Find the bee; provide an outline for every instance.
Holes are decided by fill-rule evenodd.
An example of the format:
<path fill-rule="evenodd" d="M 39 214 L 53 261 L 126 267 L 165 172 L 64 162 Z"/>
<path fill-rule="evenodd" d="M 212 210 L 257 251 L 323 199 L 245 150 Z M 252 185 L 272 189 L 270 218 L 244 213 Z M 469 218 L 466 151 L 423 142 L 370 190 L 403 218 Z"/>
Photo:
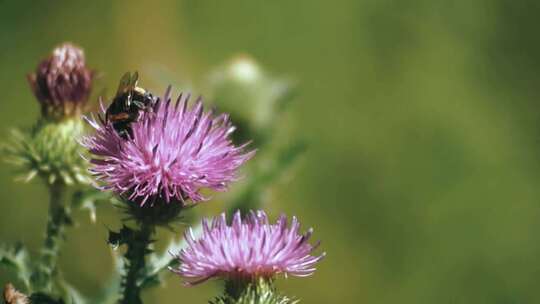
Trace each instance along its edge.
<path fill-rule="evenodd" d="M 133 73 L 127 72 L 122 77 L 116 94 L 106 111 L 106 121 L 111 122 L 113 127 L 121 138 L 127 139 L 132 136 L 131 124 L 137 121 L 143 112 L 152 112 L 157 100 L 153 95 L 144 89 L 137 86 L 139 76 L 137 72 Z"/>

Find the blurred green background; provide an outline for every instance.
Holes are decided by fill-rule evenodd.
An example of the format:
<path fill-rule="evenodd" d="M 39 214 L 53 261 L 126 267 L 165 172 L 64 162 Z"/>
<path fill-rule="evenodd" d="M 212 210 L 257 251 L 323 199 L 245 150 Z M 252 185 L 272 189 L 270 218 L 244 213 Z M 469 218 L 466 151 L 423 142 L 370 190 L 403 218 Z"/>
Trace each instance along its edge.
<path fill-rule="evenodd" d="M 292 77 L 299 83 L 298 97 L 284 119 L 292 142 L 298 134 L 309 142 L 309 150 L 286 178 L 272 190 L 269 204 L 265 208 L 274 216 L 281 212 L 298 215 L 306 228 L 312 226 L 327 255 L 314 276 L 306 279 L 291 278 L 278 280 L 281 290 L 311 303 L 539 303 L 540 253 L 540 156 L 540 39 L 537 33 L 540 13 L 539 1 L 479 0 L 475 1 L 379 0 L 317 1 L 313 0 L 175 1 L 0 1 L 0 133 L 3 139 L 12 127 L 31 125 L 40 113 L 24 77 L 58 42 L 71 41 L 85 47 L 88 65 L 103 73 L 95 87 L 111 94 L 122 72 L 139 69 L 144 85 L 160 92 L 167 84 L 192 86 L 205 95 L 203 84 L 210 70 L 240 53 L 248 53 L 274 74 Z M 109 276 L 112 261 L 105 240 L 108 227 L 118 227 L 117 212 L 109 207 L 101 208 L 96 225 L 91 224 L 86 214 L 78 214 L 79 227 L 70 229 L 61 261 L 65 276 L 86 294 L 92 294 Z M 35 252 L 41 244 L 47 206 L 45 188 L 37 182 L 26 184 L 13 182 L 13 166 L 0 165 L 0 241 L 24 241 Z M 202 303 L 220 290 L 216 282 L 185 289 L 178 278 L 170 277 L 167 286 L 144 293 L 147 303 Z M 203 206 L 199 212 L 214 215 L 225 207 L 216 202 Z M 1 268 L 0 281 L 2 285 L 13 277 Z"/>

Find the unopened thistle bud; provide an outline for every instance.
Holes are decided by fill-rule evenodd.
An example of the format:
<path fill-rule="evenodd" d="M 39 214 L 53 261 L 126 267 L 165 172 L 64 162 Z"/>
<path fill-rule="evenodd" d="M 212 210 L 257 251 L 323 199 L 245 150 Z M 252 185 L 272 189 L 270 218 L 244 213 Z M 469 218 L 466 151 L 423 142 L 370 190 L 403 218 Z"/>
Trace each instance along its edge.
<path fill-rule="evenodd" d="M 269 134 L 262 134 L 269 130 L 278 119 L 278 114 L 291 99 L 294 95 L 294 83 L 288 79 L 278 78 L 268 72 L 252 58 L 246 55 L 239 55 L 213 72 L 210 81 L 210 86 L 212 97 L 223 111 L 229 112 L 234 120 L 239 126 L 239 131 L 234 138 L 241 142 L 248 138 L 254 140 L 256 144 L 261 144 Z"/>
<path fill-rule="evenodd" d="M 49 184 L 60 182 L 67 185 L 77 183 L 90 184 L 90 179 L 87 172 L 87 161 L 80 156 L 85 153 L 77 141 L 83 136 L 85 127 L 84 123 L 79 119 L 70 119 L 56 123 L 48 123 L 42 120 L 30 130 L 26 131 L 14 130 L 12 142 L 5 147 L 9 161 L 19 166 L 21 170 L 21 178 L 25 181 L 29 181 L 35 176 L 40 176 Z"/>
<path fill-rule="evenodd" d="M 93 72 L 85 66 L 85 60 L 84 51 L 80 48 L 70 43 L 64 43 L 53 50 L 51 55 L 39 63 L 35 72 L 28 75 L 28 80 L 35 96 L 41 105 L 41 110 L 44 117 L 57 120 L 66 117 L 71 117 L 80 115 L 85 104 L 89 97 L 92 85 Z"/>
<path fill-rule="evenodd" d="M 33 127 L 26 130 L 15 130 L 13 134 L 13 140 L 5 149 L 10 160 L 20 166 L 24 179 L 29 180 L 36 176 L 40 176 L 49 184 L 61 183 L 69 185 L 75 183 L 90 183 L 87 172 L 87 162 L 80 156 L 86 153 L 85 149 L 80 146 L 79 142 L 85 130 L 85 125 L 80 114 L 90 94 L 93 72 L 86 68 L 83 50 L 69 43 L 64 43 L 53 50 L 52 54 L 38 65 L 36 72 L 28 76 L 31 87 L 41 106 L 42 114 Z"/>

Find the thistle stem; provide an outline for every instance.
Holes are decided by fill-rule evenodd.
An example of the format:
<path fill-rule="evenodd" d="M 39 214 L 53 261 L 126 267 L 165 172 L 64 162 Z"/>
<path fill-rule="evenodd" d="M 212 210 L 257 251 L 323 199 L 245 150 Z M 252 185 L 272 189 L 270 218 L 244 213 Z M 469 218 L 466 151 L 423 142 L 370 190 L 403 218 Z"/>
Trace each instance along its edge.
<path fill-rule="evenodd" d="M 62 182 L 54 183 L 49 186 L 49 208 L 48 219 L 45 238 L 42 248 L 38 266 L 31 279 L 33 288 L 38 291 L 51 291 L 55 279 L 58 273 L 58 269 L 57 262 L 61 244 L 65 236 L 65 226 L 71 223 L 69 215 L 69 210 L 64 203 L 65 186 Z"/>
<path fill-rule="evenodd" d="M 119 303 L 124 304 L 141 304 L 142 302 L 140 295 L 142 288 L 141 283 L 146 276 L 146 267 L 145 256 L 152 251 L 148 248 L 152 242 L 151 237 L 154 230 L 152 226 L 141 222 L 139 230 L 133 230 L 132 236 L 127 244 L 128 248 L 125 257 L 127 261 L 126 266 L 126 274 L 123 283 L 123 293 L 122 298 Z"/>

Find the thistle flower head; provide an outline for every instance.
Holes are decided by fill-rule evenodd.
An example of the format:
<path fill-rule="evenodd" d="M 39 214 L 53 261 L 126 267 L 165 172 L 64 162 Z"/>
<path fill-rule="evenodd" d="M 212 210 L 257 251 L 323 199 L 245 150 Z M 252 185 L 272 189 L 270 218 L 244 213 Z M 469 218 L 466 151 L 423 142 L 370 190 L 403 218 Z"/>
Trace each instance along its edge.
<path fill-rule="evenodd" d="M 35 96 L 41 105 L 43 117 L 58 119 L 68 116 L 74 116 L 80 114 L 82 108 L 88 99 L 92 84 L 93 72 L 85 66 L 85 59 L 84 52 L 81 48 L 69 43 L 64 43 L 53 50 L 51 55 L 39 63 L 34 73 L 28 75 L 28 80 Z"/>
<path fill-rule="evenodd" d="M 236 170 L 253 155 L 254 151 L 244 152 L 246 144 L 235 148 L 228 136 L 235 130 L 225 113 L 215 117 L 212 111 L 204 112 L 201 98 L 192 106 L 188 106 L 189 97 L 181 94 L 175 103 L 171 101 L 169 88 L 162 99 L 158 101 L 151 110 L 141 112 L 138 120 L 130 124 L 131 134 L 126 138 L 120 136 L 111 123 L 105 120 L 100 116 L 98 120 L 88 119 L 97 133 L 84 139 L 83 143 L 93 156 L 91 172 L 102 184 L 103 189 L 113 191 L 127 199 L 143 205 L 147 202 L 163 201 L 167 202 L 174 201 L 183 202 L 188 199 L 197 202 L 207 199 L 199 192 L 205 187 L 219 192 L 226 190 L 228 184 L 236 179 Z M 106 112 L 102 106 L 102 113 Z"/>
<path fill-rule="evenodd" d="M 225 213 L 218 217 L 213 219 L 211 227 L 207 221 L 203 220 L 203 235 L 196 241 L 190 228 L 186 233 L 188 247 L 180 251 L 176 257 L 181 261 L 179 268 L 170 270 L 190 280 L 190 284 L 196 284 L 213 277 L 223 277 L 231 279 L 252 280 L 259 278 L 272 278 L 279 273 L 301 277 L 308 276 L 314 273 L 316 263 L 324 257 L 324 253 L 318 256 L 311 255 L 318 245 L 312 245 L 308 242 L 312 232 L 310 228 L 306 234 L 300 234 L 300 224 L 294 216 L 289 227 L 286 216 L 282 215 L 275 224 L 270 224 L 264 211 L 250 212 L 243 221 L 239 211 L 234 214 L 231 226 L 227 225 Z"/>

